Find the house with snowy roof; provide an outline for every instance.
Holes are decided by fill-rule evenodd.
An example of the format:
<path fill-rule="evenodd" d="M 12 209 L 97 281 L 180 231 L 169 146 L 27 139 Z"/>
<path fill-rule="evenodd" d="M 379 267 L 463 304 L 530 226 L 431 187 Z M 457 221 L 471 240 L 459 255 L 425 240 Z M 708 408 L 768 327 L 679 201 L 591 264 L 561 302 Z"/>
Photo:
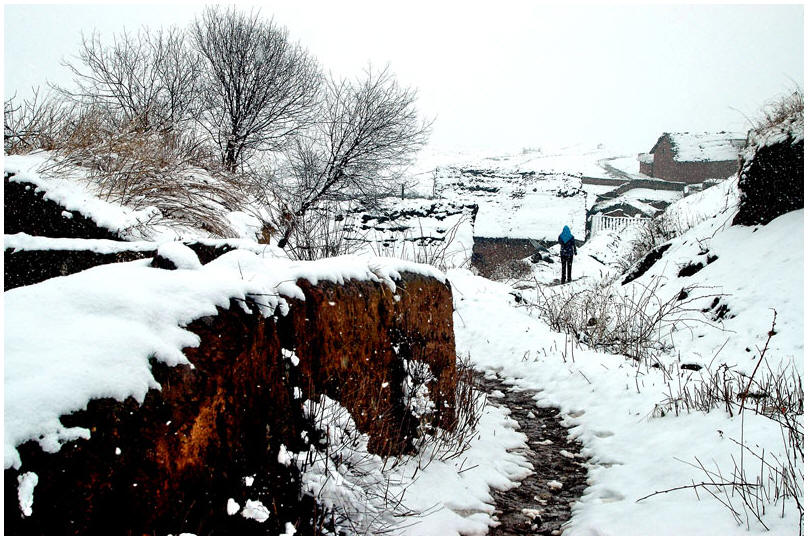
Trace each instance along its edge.
<path fill-rule="evenodd" d="M 739 164 L 739 155 L 746 139 L 745 134 L 721 131 L 717 133 L 663 133 L 649 153 L 638 155 L 641 174 L 666 180 L 691 184 L 700 183 L 708 179 L 719 179 L 726 178 L 737 172 Z"/>

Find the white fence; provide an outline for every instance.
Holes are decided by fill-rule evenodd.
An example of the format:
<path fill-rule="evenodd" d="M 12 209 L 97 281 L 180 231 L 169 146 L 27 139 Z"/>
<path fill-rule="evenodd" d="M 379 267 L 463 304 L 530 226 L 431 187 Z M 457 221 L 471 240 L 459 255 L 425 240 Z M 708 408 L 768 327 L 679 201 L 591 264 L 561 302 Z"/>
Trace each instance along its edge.
<path fill-rule="evenodd" d="M 601 214 L 596 214 L 592 216 L 590 237 L 594 237 L 599 231 L 608 230 L 621 231 L 627 228 L 640 226 L 651 218 L 643 217 L 626 217 L 608 216 Z"/>

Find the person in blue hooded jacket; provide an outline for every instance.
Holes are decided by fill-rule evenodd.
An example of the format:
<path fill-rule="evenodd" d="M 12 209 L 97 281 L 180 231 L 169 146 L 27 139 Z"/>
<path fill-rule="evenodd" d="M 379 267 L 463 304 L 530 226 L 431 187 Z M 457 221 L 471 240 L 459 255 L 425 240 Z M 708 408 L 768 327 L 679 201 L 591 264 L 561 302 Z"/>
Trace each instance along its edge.
<path fill-rule="evenodd" d="M 567 225 L 566 224 L 558 238 L 560 246 L 560 253 L 562 273 L 561 280 L 562 284 L 571 281 L 571 271 L 573 255 L 577 255 L 577 249 L 575 245 L 575 239 Z"/>

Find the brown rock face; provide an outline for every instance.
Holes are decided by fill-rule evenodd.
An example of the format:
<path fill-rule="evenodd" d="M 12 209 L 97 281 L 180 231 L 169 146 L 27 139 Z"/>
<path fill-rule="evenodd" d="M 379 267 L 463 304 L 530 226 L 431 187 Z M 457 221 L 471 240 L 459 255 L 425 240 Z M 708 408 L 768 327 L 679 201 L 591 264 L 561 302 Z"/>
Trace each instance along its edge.
<path fill-rule="evenodd" d="M 300 432 L 308 427 L 302 412 L 302 401 L 324 393 L 341 402 L 353 415 L 360 429 L 370 434 L 372 447 L 379 453 L 408 451 L 417 424 L 404 403 L 404 360 L 416 359 L 429 365 L 435 380 L 428 383 L 435 408 L 431 422 L 450 429 L 454 421 L 455 357 L 450 286 L 420 275 L 404 274 L 395 294 L 379 283 L 351 281 L 345 284 L 299 282 L 308 300 L 291 300 L 289 316 L 262 317 L 255 306 L 251 315 L 236 306 L 190 324 L 189 329 L 201 337 L 201 347 L 185 351 L 194 368 L 154 363 L 152 371 L 163 389 L 150 391 L 143 404 L 106 399 L 94 400 L 83 410 L 61 418 L 64 425 L 90 427 L 92 438 L 68 443 L 56 454 L 44 453 L 33 440 L 18 447 L 24 467 L 5 471 L 5 533 L 12 534 L 278 534 L 289 521 L 301 534 L 312 534 L 315 502 L 300 495 L 299 470 L 278 462 L 282 444 L 292 452 L 305 449 Z M 32 516 L 24 517 L 18 503 L 18 475 L 30 471 L 37 473 Z M 230 497 L 243 507 L 248 499 L 260 500 L 270 513 L 263 523 L 226 512 Z M 282 350 L 294 350 L 300 361 L 296 367 Z M 295 395 L 295 386 L 303 389 L 303 396 Z M 255 479 L 248 487 L 245 477 Z"/>
<path fill-rule="evenodd" d="M 416 274 L 404 274 L 395 294 L 385 287 L 365 282 L 351 281 L 343 285 L 324 282 L 315 286 L 304 280 L 297 281 L 306 296 L 306 302 L 294 301 L 288 317 L 278 322 L 290 338 L 290 344 L 300 359 L 304 396 L 327 395 L 338 401 L 352 413 L 359 429 L 370 434 L 369 450 L 379 454 L 395 454 L 409 451 L 417 423 L 407 407 L 403 386 L 406 375 L 403 360 L 421 362 L 428 365 L 434 380 L 428 383 L 435 410 L 432 425 L 448 428 L 453 427 L 456 378 L 451 290 L 449 286 Z"/>

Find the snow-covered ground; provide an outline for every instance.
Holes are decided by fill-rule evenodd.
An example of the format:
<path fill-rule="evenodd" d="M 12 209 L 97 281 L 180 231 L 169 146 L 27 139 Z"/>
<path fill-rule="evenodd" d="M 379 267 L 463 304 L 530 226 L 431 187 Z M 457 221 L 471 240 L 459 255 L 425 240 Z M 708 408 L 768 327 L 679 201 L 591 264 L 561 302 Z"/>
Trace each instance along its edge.
<path fill-rule="evenodd" d="M 737 464 L 752 482 L 762 473 L 765 487 L 774 491 L 775 481 L 768 481 L 769 470 L 749 450 L 765 455 L 770 464 L 788 463 L 781 426 L 770 418 L 746 411 L 739 417 L 736 404 L 730 413 L 718 402 L 710 412 L 674 412 L 670 398 L 682 394 L 682 388 L 694 388 L 726 366 L 750 377 L 754 372 L 777 310 L 775 331 L 755 378 L 803 376 L 803 210 L 787 214 L 762 227 L 728 227 L 733 210 L 726 200 L 735 192 L 731 180 L 671 207 L 670 213 L 711 216 L 674 240 L 668 252 L 639 279 L 621 288 L 626 298 L 658 281 L 657 294 L 662 301 L 677 296 L 684 287 L 699 287 L 703 297 L 690 306 L 695 310 L 666 337 L 675 348 L 657 358 L 663 369 L 649 367 L 621 357 L 572 346 L 570 338 L 555 332 L 514 299 L 509 287 L 461 271 L 449 273 L 457 304 L 456 331 L 459 354 L 468 355 L 479 369 L 495 373 L 522 388 L 535 388 L 537 404 L 559 406 L 572 435 L 583 443 L 588 462 L 590 485 L 576 506 L 565 534 L 678 535 L 798 534 L 800 516 L 793 501 L 767 499 L 761 524 L 743 504 L 738 490 L 714 488 L 717 499 L 702 489 L 677 490 L 640 500 L 659 491 L 717 480 L 719 474 L 729 481 Z M 707 262 L 705 249 L 718 258 L 690 277 L 677 277 L 681 267 L 694 261 Z M 579 270 L 589 275 L 565 287 L 583 288 L 595 281 L 593 262 Z M 715 297 L 730 309 L 724 319 L 713 317 Z M 801 491 L 803 468 L 801 457 L 797 458 L 797 477 Z M 702 366 L 700 372 L 681 369 L 684 363 Z M 739 512 L 738 523 L 726 503 Z M 586 245 L 576 260 L 586 259 Z M 740 441 L 749 448 L 741 452 Z"/>

